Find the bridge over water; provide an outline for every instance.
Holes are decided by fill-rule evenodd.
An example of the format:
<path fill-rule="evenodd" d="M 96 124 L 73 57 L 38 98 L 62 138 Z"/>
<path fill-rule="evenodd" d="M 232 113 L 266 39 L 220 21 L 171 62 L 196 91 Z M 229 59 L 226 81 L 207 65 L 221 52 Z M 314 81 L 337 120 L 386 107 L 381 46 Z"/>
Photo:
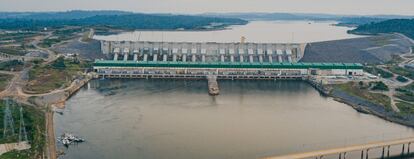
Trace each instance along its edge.
<path fill-rule="evenodd" d="M 391 147 L 396 146 L 401 146 L 402 144 L 401 156 L 407 155 L 411 153 L 410 149 L 411 145 L 414 141 L 414 137 L 408 137 L 410 138 L 405 138 L 393 140 L 374 142 L 364 144 L 345 146 L 346 147 L 333 148 L 329 149 L 306 152 L 291 154 L 279 156 L 269 157 L 264 158 L 267 159 L 295 159 L 314 158 L 318 158 L 320 159 L 326 156 L 338 155 L 338 159 L 344 159 L 347 157 L 347 153 L 358 151 L 360 151 L 361 159 L 368 159 L 370 154 L 370 150 L 376 149 L 380 149 L 381 158 L 390 158 L 390 153 Z"/>

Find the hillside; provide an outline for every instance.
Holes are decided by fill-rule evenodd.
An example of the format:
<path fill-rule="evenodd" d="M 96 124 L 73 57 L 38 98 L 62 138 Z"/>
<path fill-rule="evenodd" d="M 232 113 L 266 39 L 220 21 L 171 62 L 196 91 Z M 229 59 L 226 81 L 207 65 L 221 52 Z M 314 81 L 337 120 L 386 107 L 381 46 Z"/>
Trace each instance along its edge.
<path fill-rule="evenodd" d="M 132 12 L 118 11 L 105 10 L 101 11 L 90 11 L 76 10 L 72 10 L 74 11 L 58 12 L 0 12 L 0 19 L 5 19 L 9 18 L 18 19 L 39 20 L 66 19 L 79 19 L 91 17 L 99 15 L 119 15 L 132 14 Z"/>
<path fill-rule="evenodd" d="M 89 27 L 94 26 L 105 26 L 118 29 L 149 29 L 166 30 L 187 29 L 192 30 L 215 29 L 222 28 L 231 25 L 237 25 L 246 24 L 247 21 L 235 18 L 225 18 L 211 17 L 197 16 L 181 15 L 159 14 L 120 14 L 114 13 L 114 15 L 96 15 L 89 17 L 92 14 L 82 14 L 84 18 L 72 19 L 68 17 L 74 17 L 73 13 L 69 15 L 65 14 L 67 18 L 57 18 L 52 13 L 48 13 L 49 18 L 44 17 L 42 18 L 30 16 L 26 16 L 18 18 L 0 18 L 0 29 L 13 30 L 37 30 L 45 28 L 57 28 L 67 26 L 85 26 Z M 63 13 L 54 13 L 58 15 Z"/>
<path fill-rule="evenodd" d="M 393 59 L 393 55 L 397 55 L 409 52 L 410 48 L 413 44 L 405 38 L 401 36 L 394 34 L 389 34 L 387 35 L 383 35 L 350 39 L 338 40 L 322 42 L 318 42 L 310 43 L 306 46 L 304 56 L 301 60 L 301 62 L 347 62 L 354 63 L 352 62 L 375 64 L 385 63 Z"/>
<path fill-rule="evenodd" d="M 412 39 L 414 39 L 414 19 L 391 19 L 393 20 L 388 20 L 380 22 L 373 23 L 362 25 L 355 29 L 351 31 L 350 32 L 350 33 L 359 34 L 369 34 L 390 33 L 401 33 L 411 38 Z"/>

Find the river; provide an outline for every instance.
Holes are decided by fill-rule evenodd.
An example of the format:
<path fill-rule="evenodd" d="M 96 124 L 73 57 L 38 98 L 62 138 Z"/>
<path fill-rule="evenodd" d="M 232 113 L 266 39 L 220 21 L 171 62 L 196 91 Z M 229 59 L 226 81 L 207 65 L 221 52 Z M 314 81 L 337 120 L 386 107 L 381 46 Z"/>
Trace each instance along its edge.
<path fill-rule="evenodd" d="M 405 137 L 414 135 L 413 129 L 386 121 L 372 115 L 359 113 L 347 105 L 335 101 L 331 98 L 321 96 L 316 90 L 306 83 L 301 81 L 219 81 L 221 91 L 219 96 L 214 97 L 207 94 L 207 81 L 163 80 L 141 79 L 137 80 L 93 80 L 68 101 L 62 115 L 55 114 L 55 126 L 57 136 L 64 132 L 71 132 L 85 138 L 87 142 L 65 148 L 60 143 L 58 147 L 67 153 L 62 158 L 73 159 L 80 159 L 99 158 L 103 159 L 122 158 L 193 159 L 258 158 L 266 156 L 278 155 L 362 143 Z M 349 158 L 359 156 L 359 152 L 347 154 Z M 401 147 L 395 147 L 393 153 L 401 152 Z M 369 150 L 372 157 L 381 153 L 373 154 L 376 150 Z"/>
<path fill-rule="evenodd" d="M 308 84 L 300 81 L 219 81 L 221 91 L 219 96 L 214 97 L 207 95 L 207 81 L 163 80 L 94 80 L 67 101 L 63 114 L 55 114 L 56 137 L 65 132 L 72 132 L 85 138 L 87 142 L 65 148 L 60 143 L 58 147 L 67 153 L 62 158 L 73 159 L 82 159 L 97 158 L 108 159 L 117 158 L 198 159 L 255 158 L 321 149 L 368 142 L 399 138 L 414 135 L 413 129 L 383 120 L 371 115 L 359 113 L 347 105 L 322 96 Z M 233 26 L 229 29 L 216 31 L 136 31 L 107 36 L 95 36 L 94 39 L 113 40 L 130 40 L 178 42 L 182 41 L 201 42 L 239 42 L 241 36 L 245 36 L 248 42 L 297 43 L 342 39 L 360 37 L 346 33 L 350 28 L 333 26 L 334 22 L 282 21 L 267 22 L 255 21 L 243 26 Z M 347 154 L 349 158 L 360 156 L 359 152 Z M 401 148 L 394 147 L 392 153 L 399 153 Z M 372 157 L 380 154 L 371 149 Z"/>
<path fill-rule="evenodd" d="M 348 29 L 349 30 L 353 28 L 334 26 L 336 22 L 330 21 L 321 21 L 317 22 L 311 21 L 253 21 L 246 25 L 236 26 L 232 26 L 229 28 L 224 30 L 210 31 L 142 31 L 128 32 L 114 35 L 94 36 L 94 38 L 99 40 L 122 41 L 154 41 L 177 42 L 239 42 L 242 36 L 246 37 L 246 42 L 269 43 L 302 43 L 333 40 L 361 37 L 357 35 L 347 34 Z"/>

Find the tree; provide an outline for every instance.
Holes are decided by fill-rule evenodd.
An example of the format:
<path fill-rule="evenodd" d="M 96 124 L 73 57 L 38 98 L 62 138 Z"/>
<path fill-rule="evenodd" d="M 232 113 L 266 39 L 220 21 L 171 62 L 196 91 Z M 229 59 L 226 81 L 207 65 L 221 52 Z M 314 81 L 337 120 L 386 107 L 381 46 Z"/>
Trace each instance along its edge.
<path fill-rule="evenodd" d="M 52 64 L 53 67 L 59 69 L 64 69 L 66 67 L 64 61 L 64 57 L 59 57 L 59 58 L 55 60 Z"/>

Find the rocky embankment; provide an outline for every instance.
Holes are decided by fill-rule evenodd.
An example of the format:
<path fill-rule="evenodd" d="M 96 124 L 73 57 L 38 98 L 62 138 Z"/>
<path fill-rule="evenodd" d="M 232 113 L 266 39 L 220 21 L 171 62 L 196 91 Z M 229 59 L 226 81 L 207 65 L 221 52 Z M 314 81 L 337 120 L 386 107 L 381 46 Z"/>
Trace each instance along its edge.
<path fill-rule="evenodd" d="M 362 63 L 378 64 L 385 63 L 393 59 L 393 55 L 398 55 L 406 53 L 410 51 L 412 44 L 409 40 L 401 35 L 397 34 L 383 34 L 385 35 L 372 36 L 359 38 L 339 40 L 312 43 L 308 43 L 306 47 L 304 57 L 299 61 L 304 62 L 331 62 Z"/>
<path fill-rule="evenodd" d="M 59 45 L 54 46 L 53 50 L 59 53 L 64 54 L 71 54 L 75 53 L 79 54 L 82 58 L 86 59 L 91 60 L 102 58 L 106 58 L 104 57 L 106 56 L 101 53 L 101 46 L 99 41 L 97 40 L 93 40 L 93 39 L 87 42 L 82 42 L 78 39 L 74 39 Z"/>
<path fill-rule="evenodd" d="M 382 118 L 386 120 L 404 125 L 412 127 L 414 127 L 414 115 L 412 114 L 403 114 L 395 112 L 390 109 L 386 109 L 385 107 L 371 102 L 359 97 L 353 96 L 341 90 L 335 89 L 334 89 L 328 94 L 332 97 L 337 101 L 347 104 L 351 106 L 356 110 L 363 113 L 372 114 Z"/>

